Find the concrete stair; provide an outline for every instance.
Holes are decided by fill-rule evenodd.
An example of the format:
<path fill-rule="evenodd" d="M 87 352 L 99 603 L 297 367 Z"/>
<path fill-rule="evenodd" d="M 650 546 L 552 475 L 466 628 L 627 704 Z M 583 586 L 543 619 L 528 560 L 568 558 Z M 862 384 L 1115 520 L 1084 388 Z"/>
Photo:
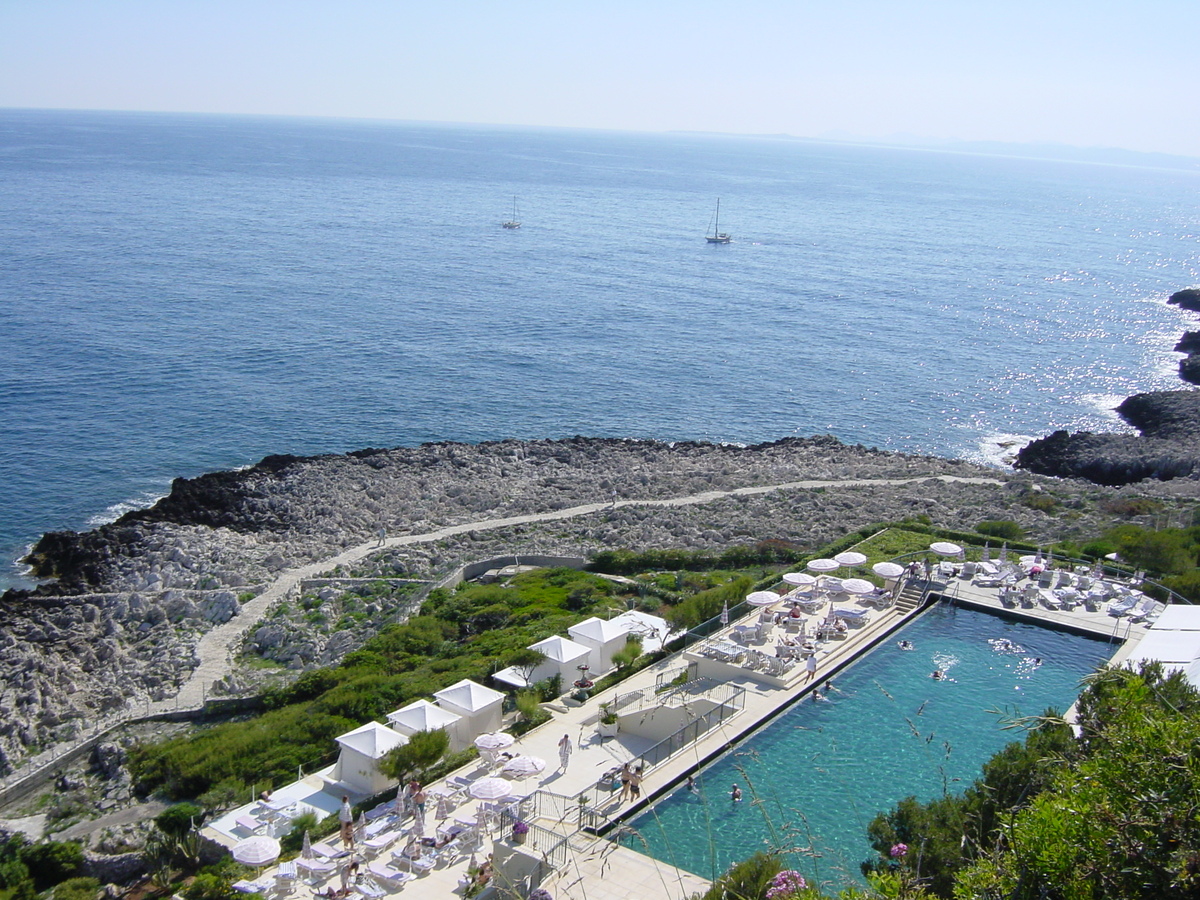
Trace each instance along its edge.
<path fill-rule="evenodd" d="M 894 608 L 898 615 L 906 615 L 920 605 L 926 593 L 927 582 L 914 580 L 909 580 L 897 597 Z"/>

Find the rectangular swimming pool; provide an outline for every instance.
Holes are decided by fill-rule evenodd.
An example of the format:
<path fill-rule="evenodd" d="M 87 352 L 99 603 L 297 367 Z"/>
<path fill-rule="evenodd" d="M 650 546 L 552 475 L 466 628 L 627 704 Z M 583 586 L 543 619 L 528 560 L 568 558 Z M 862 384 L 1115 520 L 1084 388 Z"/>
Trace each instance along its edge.
<path fill-rule="evenodd" d="M 697 775 L 697 792 L 680 787 L 630 823 L 634 833 L 621 841 L 628 846 L 709 879 L 759 850 L 785 850 L 788 865 L 833 889 L 861 880 L 859 862 L 875 855 L 865 834 L 868 821 L 910 794 L 922 800 L 965 789 L 980 773 L 980 766 L 1007 743 L 1023 739 L 1023 731 L 1003 727 L 1012 716 L 1040 714 L 1051 706 L 1063 713 L 1077 698 L 1081 679 L 1113 655 L 1115 644 L 941 604 L 935 607 L 841 673 L 825 700 L 804 699 Z M 734 783 L 743 791 L 740 803 L 730 799 Z M 942 681 L 930 677 L 935 668 L 946 672 Z M 900 638 L 911 642 L 912 650 L 900 649 Z"/>

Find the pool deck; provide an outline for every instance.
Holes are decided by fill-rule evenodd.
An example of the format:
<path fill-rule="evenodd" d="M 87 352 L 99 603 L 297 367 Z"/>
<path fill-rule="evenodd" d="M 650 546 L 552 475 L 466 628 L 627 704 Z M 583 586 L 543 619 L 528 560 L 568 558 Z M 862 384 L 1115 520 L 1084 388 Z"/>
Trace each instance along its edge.
<path fill-rule="evenodd" d="M 510 751 L 547 760 L 547 768 L 541 775 L 514 782 L 514 796 L 526 796 L 540 789 L 574 799 L 586 794 L 587 802 L 614 824 L 626 821 L 695 771 L 823 684 L 920 613 L 922 606 L 902 613 L 894 606 L 873 612 L 866 623 L 850 630 L 845 638 L 818 643 L 816 676 L 809 680 L 802 662 L 780 677 L 769 678 L 731 664 L 720 668 L 725 682 L 745 689 L 743 709 L 646 773 L 642 797 L 635 803 L 596 788 L 601 776 L 646 751 L 654 743 L 648 738 L 620 732 L 604 739 L 596 733 L 600 705 L 624 694 L 654 687 L 688 661 L 700 661 L 694 647 L 648 667 L 582 705 L 549 704 L 553 719 L 520 737 Z M 652 895 L 667 900 L 682 900 L 707 887 L 706 880 L 583 831 L 570 836 L 570 861 L 545 883 L 558 900 L 601 900 Z M 944 601 L 981 609 L 1009 617 L 1110 639 L 1125 652 L 1148 628 L 1099 612 L 1003 607 L 996 588 L 982 588 L 958 578 L 929 583 L 930 594 Z M 437 868 L 391 893 L 427 897 L 463 894 L 468 861 L 464 859 Z M 495 851 L 497 860 L 514 851 L 508 834 L 492 834 L 474 858 L 478 861 Z M 314 884 L 301 879 L 285 895 L 305 899 L 339 881 L 336 874 Z M 567 733 L 575 747 L 565 770 L 558 768 L 558 742 Z M 454 774 L 471 779 L 490 772 L 482 760 Z M 740 624 L 757 621 L 759 612 L 735 621 L 708 641 L 729 635 Z M 451 814 L 470 817 L 476 811 L 478 802 L 470 799 Z M 439 823 L 431 816 L 427 827 L 431 835 Z M 516 851 L 537 856 L 535 846 Z"/>

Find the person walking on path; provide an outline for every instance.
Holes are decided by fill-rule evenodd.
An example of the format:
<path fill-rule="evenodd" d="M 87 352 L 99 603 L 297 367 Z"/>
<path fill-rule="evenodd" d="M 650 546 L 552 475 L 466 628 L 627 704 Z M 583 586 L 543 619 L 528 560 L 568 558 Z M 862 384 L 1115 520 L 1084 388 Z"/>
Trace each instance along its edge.
<path fill-rule="evenodd" d="M 808 656 L 806 660 L 806 672 L 805 683 L 813 679 L 817 670 L 817 662 L 815 653 Z"/>
<path fill-rule="evenodd" d="M 568 734 L 564 734 L 558 744 L 560 760 L 560 769 L 565 772 L 567 770 L 572 751 L 573 751 L 573 746 Z"/>

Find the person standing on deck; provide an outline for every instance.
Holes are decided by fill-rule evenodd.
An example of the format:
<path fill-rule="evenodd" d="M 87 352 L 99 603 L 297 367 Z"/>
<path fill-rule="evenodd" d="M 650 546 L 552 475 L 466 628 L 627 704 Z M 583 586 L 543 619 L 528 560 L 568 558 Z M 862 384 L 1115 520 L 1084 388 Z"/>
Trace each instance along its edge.
<path fill-rule="evenodd" d="M 560 768 L 565 772 L 568 766 L 571 754 L 573 750 L 573 746 L 568 734 L 564 734 L 558 744 L 560 759 Z"/>
<path fill-rule="evenodd" d="M 806 658 L 806 672 L 805 683 L 813 679 L 817 670 L 817 662 L 815 652 Z"/>

